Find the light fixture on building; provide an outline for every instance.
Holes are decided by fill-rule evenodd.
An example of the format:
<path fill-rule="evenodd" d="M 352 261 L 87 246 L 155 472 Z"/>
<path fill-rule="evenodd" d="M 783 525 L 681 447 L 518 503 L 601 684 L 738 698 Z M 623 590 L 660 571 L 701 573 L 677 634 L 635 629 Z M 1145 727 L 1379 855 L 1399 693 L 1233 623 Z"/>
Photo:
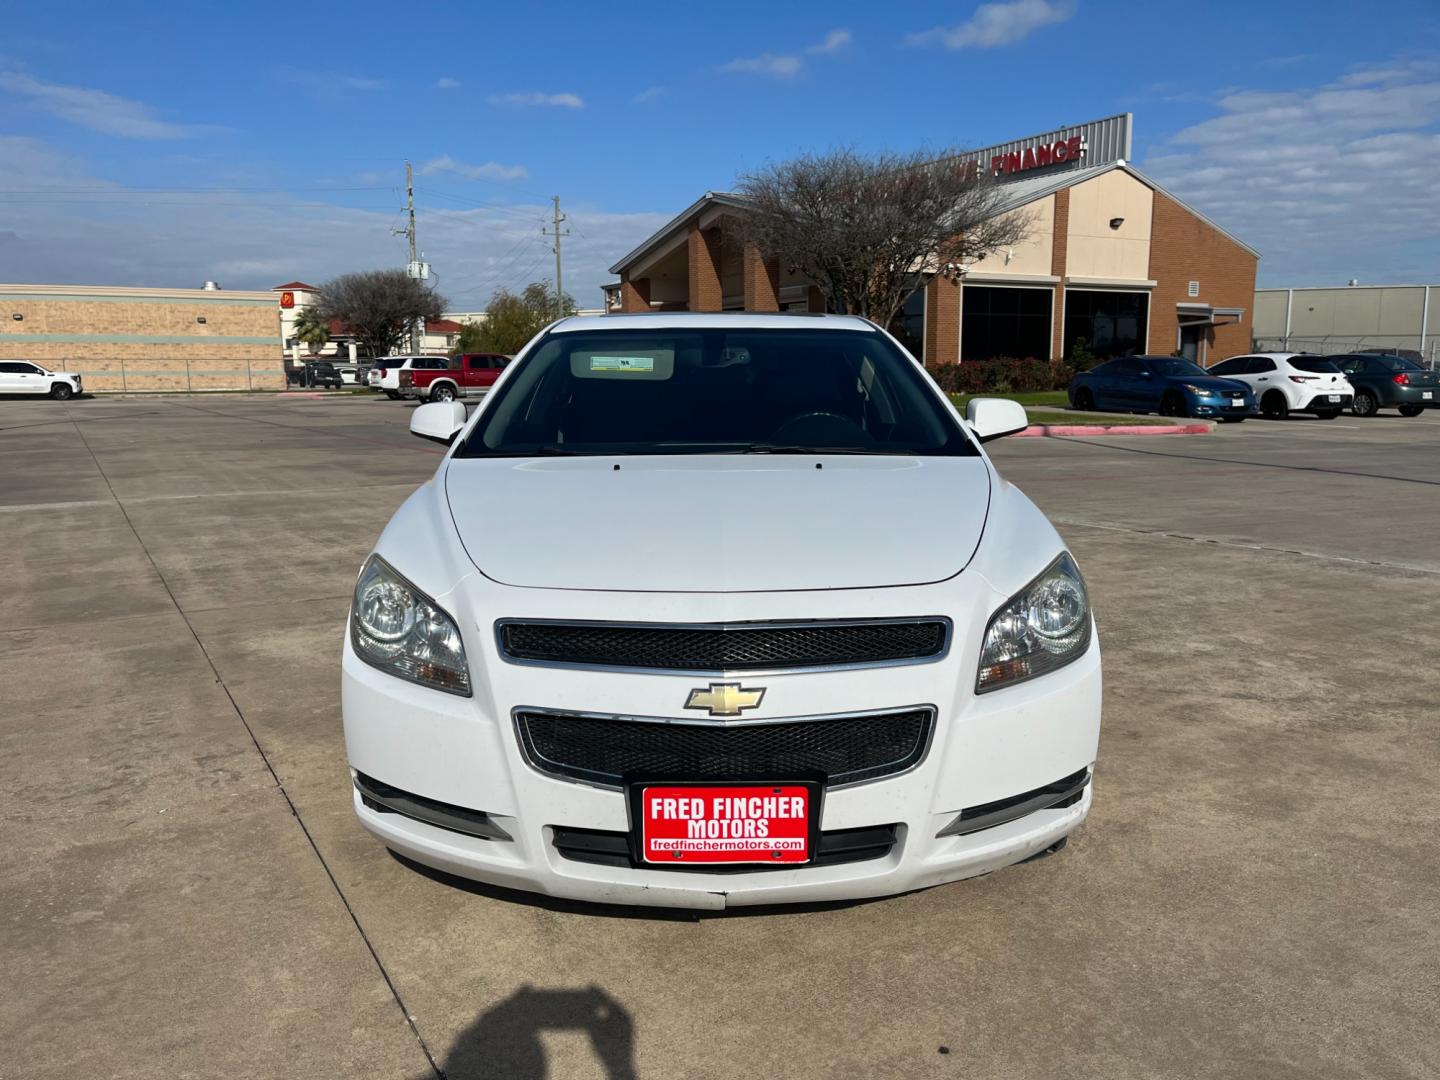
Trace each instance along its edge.
<path fill-rule="evenodd" d="M 1115 217 L 1110 219 L 1109 224 L 1110 228 L 1118 230 L 1124 223 L 1124 217 Z"/>
<path fill-rule="evenodd" d="M 207 320 L 205 316 L 197 316 L 195 321 L 199 324 L 206 324 Z"/>
<path fill-rule="evenodd" d="M 11 317 L 13 321 L 19 322 L 24 320 L 24 315 L 20 313 L 13 313 Z"/>

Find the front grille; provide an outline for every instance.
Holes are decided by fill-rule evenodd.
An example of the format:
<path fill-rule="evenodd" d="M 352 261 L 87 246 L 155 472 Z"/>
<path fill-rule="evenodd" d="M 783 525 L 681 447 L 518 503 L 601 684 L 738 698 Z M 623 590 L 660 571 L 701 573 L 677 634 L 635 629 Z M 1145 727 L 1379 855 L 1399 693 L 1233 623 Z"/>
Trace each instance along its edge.
<path fill-rule="evenodd" d="M 630 774 L 646 774 L 698 780 L 737 780 L 750 777 L 803 776 L 817 771 L 826 775 L 829 786 L 857 783 L 905 771 L 923 759 L 933 724 L 933 709 L 915 708 L 889 713 L 729 725 L 719 722 L 668 722 L 521 711 L 515 715 L 521 745 L 530 763 L 544 773 L 616 787 Z"/>
<path fill-rule="evenodd" d="M 942 618 L 800 623 L 752 623 L 688 625 L 504 621 L 497 625 L 502 654 L 513 660 L 569 666 L 598 666 L 706 673 L 864 665 L 916 661 L 939 657 L 945 651 L 950 623 Z"/>
<path fill-rule="evenodd" d="M 633 859 L 629 833 L 555 826 L 552 830 L 556 852 L 568 860 L 602 865 L 691 872 L 726 873 L 782 870 L 795 868 L 762 864 L 729 865 L 721 864 L 690 864 L 683 867 L 669 864 L 639 862 Z M 824 866 L 871 860 L 888 855 L 897 841 L 898 825 L 884 825 L 821 832 L 810 866 Z"/>

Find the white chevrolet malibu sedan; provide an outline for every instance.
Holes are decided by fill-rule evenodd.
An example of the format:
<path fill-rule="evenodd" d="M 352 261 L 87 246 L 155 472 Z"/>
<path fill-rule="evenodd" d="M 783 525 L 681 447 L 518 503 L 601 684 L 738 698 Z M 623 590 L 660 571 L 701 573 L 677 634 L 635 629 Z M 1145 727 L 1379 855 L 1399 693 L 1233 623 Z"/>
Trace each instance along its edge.
<path fill-rule="evenodd" d="M 357 579 L 342 660 L 343 715 L 355 813 L 390 849 L 425 865 L 497 885 L 586 901 L 701 908 L 882 896 L 982 874 L 1059 848 L 1088 813 L 1101 713 L 1101 658 L 1085 583 L 1062 539 L 1033 503 L 998 474 L 981 444 L 1026 427 L 1023 409 L 1008 400 L 972 400 L 964 423 L 920 365 L 874 323 L 846 316 L 660 314 L 569 318 L 548 327 L 508 368 L 468 422 L 461 402 L 426 404 L 413 413 L 412 432 L 450 446 L 434 475 L 395 513 Z"/>

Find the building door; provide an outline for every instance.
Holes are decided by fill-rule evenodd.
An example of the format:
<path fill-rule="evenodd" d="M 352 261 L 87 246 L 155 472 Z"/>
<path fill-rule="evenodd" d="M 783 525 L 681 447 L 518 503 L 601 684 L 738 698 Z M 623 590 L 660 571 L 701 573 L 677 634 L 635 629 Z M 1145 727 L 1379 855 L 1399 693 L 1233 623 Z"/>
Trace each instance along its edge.
<path fill-rule="evenodd" d="M 1205 325 L 1182 325 L 1180 329 L 1180 350 L 1185 358 L 1197 364 L 1203 364 Z"/>

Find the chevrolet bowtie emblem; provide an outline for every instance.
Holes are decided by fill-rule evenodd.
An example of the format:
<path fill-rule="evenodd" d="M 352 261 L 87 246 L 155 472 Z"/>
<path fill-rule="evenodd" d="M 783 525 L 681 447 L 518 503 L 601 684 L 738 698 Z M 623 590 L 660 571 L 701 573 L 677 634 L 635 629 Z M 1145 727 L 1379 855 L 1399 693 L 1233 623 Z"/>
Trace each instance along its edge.
<path fill-rule="evenodd" d="M 766 688 L 742 688 L 739 683 L 712 683 L 706 688 L 692 689 L 685 705 L 685 709 L 707 710 L 711 716 L 737 716 L 744 710 L 758 708 L 763 698 Z"/>

